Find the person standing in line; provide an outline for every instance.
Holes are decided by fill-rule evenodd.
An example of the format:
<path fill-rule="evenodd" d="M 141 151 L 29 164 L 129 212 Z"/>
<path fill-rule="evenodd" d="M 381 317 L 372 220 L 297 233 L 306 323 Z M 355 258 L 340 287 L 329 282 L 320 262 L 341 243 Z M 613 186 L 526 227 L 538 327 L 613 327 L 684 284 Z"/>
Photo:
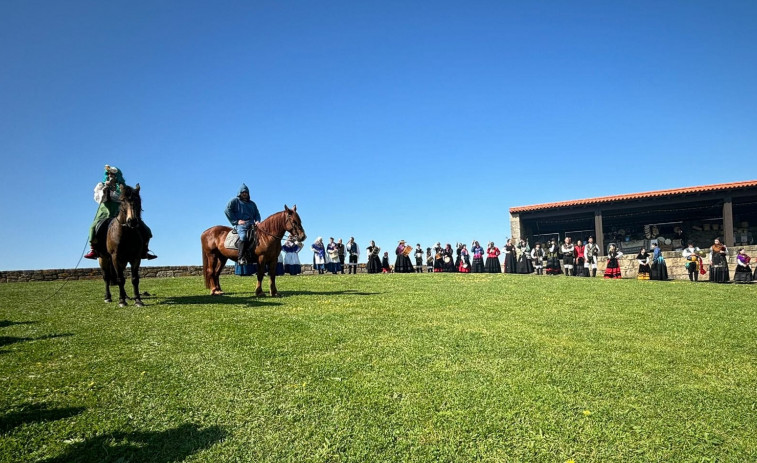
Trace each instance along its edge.
<path fill-rule="evenodd" d="M 744 248 L 740 248 L 737 255 L 736 260 L 736 266 L 734 274 L 734 282 L 743 284 L 747 283 L 751 283 L 753 281 L 753 277 L 750 265 L 751 258 L 745 252 Z"/>
<path fill-rule="evenodd" d="M 460 251 L 460 263 L 458 269 L 459 272 L 464 273 L 471 273 L 470 259 L 470 255 L 466 244 L 462 244 Z"/>
<path fill-rule="evenodd" d="M 313 271 L 317 270 L 319 274 L 324 274 L 325 267 L 326 261 L 326 250 L 321 237 L 317 237 L 313 244 L 311 245 L 311 249 L 313 252 Z"/>
<path fill-rule="evenodd" d="M 420 244 L 421 243 L 417 243 L 415 251 L 415 256 L 416 264 L 415 269 L 416 273 L 423 273 L 424 267 L 424 255 L 423 250 Z"/>
<path fill-rule="evenodd" d="M 594 237 L 588 237 L 588 242 L 585 247 L 584 252 L 585 256 L 585 260 L 584 273 L 586 277 L 590 276 L 589 272 L 591 272 L 591 277 L 596 277 L 597 267 L 597 258 L 599 254 L 599 248 L 594 242 Z"/>
<path fill-rule="evenodd" d="M 477 240 L 473 240 L 472 245 L 471 252 L 473 256 L 472 269 L 472 273 L 484 273 L 485 269 L 483 255 L 484 257 L 484 250 Z"/>
<path fill-rule="evenodd" d="M 517 273 L 516 258 L 516 249 L 513 243 L 512 238 L 508 238 L 505 245 L 503 250 L 504 258 L 503 273 Z"/>
<path fill-rule="evenodd" d="M 444 248 L 441 246 L 440 242 L 437 242 L 433 249 L 434 255 L 435 256 L 434 261 L 434 267 L 433 272 L 444 272 L 443 252 Z"/>
<path fill-rule="evenodd" d="M 345 247 L 341 238 L 339 238 L 336 244 L 337 250 L 338 250 L 338 254 L 339 268 L 341 272 L 341 274 L 344 274 L 345 260 Z"/>
<path fill-rule="evenodd" d="M 434 257 L 432 253 L 432 251 L 430 247 L 428 247 L 426 251 L 426 262 L 427 272 L 431 274 L 434 270 Z"/>
<path fill-rule="evenodd" d="M 561 269 L 559 255 L 560 257 L 560 247 L 556 243 L 555 239 L 550 239 L 549 244 L 545 250 L 546 262 L 546 275 L 558 275 L 562 273 Z"/>
<path fill-rule="evenodd" d="M 574 253 L 575 248 L 572 242 L 570 237 L 565 237 L 564 242 L 560 247 L 565 275 L 569 276 L 573 275 Z"/>
<path fill-rule="evenodd" d="M 394 269 L 394 273 L 413 273 L 414 271 L 411 260 L 410 261 L 409 253 L 412 252 L 412 247 L 406 244 L 404 240 L 400 240 L 395 250 L 396 257 Z"/>
<path fill-rule="evenodd" d="M 348 254 L 349 258 L 349 274 L 356 274 L 357 272 L 358 261 L 360 253 L 359 247 L 355 241 L 354 237 L 351 237 L 346 245 L 346 250 Z"/>
<path fill-rule="evenodd" d="M 604 279 L 618 279 L 622 278 L 621 271 L 618 259 L 624 254 L 616 248 L 618 247 L 613 243 L 609 245 L 608 254 L 608 260 L 606 269 L 604 275 Z"/>
<path fill-rule="evenodd" d="M 388 252 L 384 252 L 382 259 L 382 273 L 391 273 L 392 270 L 389 263 L 389 257 Z"/>
<path fill-rule="evenodd" d="M 326 262 L 325 266 L 326 270 L 333 274 L 337 274 L 340 270 L 340 266 L 338 252 L 338 248 L 336 243 L 333 237 L 331 237 L 327 246 L 326 247 Z"/>
<path fill-rule="evenodd" d="M 709 259 L 710 257 L 710 282 L 725 283 L 730 281 L 729 271 L 727 259 L 727 249 L 725 245 L 721 243 L 719 239 L 716 238 L 713 245 L 710 248 Z"/>
<path fill-rule="evenodd" d="M 652 248 L 653 252 L 652 257 L 650 274 L 650 278 L 653 280 L 668 281 L 668 275 L 667 266 L 661 250 L 658 245 L 659 244 L 652 242 Z"/>
<path fill-rule="evenodd" d="M 495 246 L 494 242 L 490 241 L 487 246 L 487 258 L 485 264 L 485 268 L 487 273 L 502 273 L 502 268 L 499 261 L 500 250 Z"/>
<path fill-rule="evenodd" d="M 531 251 L 531 259 L 535 270 L 537 275 L 543 275 L 543 266 L 544 252 L 539 242 L 536 242 L 534 247 Z"/>
<path fill-rule="evenodd" d="M 532 261 L 531 260 L 531 251 L 530 247 L 528 243 L 525 239 L 521 238 L 519 242 L 516 246 L 517 251 L 519 255 L 517 263 L 517 273 L 522 274 L 528 274 L 533 273 L 534 270 Z"/>
<path fill-rule="evenodd" d="M 585 256 L 585 246 L 579 238 L 574 248 L 574 270 L 575 276 L 581 276 L 579 277 L 588 276 L 585 272 L 586 261 Z"/>
<path fill-rule="evenodd" d="M 705 274 L 702 258 L 699 254 L 700 253 L 700 249 L 694 245 L 692 241 L 689 241 L 687 247 L 682 252 L 682 256 L 686 261 L 685 267 L 688 273 L 689 278 L 691 282 L 697 282 L 700 274 Z"/>
<path fill-rule="evenodd" d="M 290 236 L 289 236 L 282 247 L 285 254 L 284 259 L 284 272 L 288 273 L 291 275 L 297 275 L 301 273 L 301 265 L 298 254 L 303 247 L 302 243 L 295 240 Z"/>
<path fill-rule="evenodd" d="M 376 246 L 375 242 L 371 240 L 370 245 L 366 249 L 368 254 L 367 269 L 367 273 L 371 274 L 376 273 L 382 273 L 382 263 L 380 255 L 380 247 Z"/>
<path fill-rule="evenodd" d="M 646 249 L 642 248 L 636 257 L 639 264 L 637 275 L 637 279 L 642 280 L 650 280 L 650 266 L 649 262 L 650 260 L 650 256 Z"/>
<path fill-rule="evenodd" d="M 454 261 L 454 252 L 452 248 L 450 243 L 447 243 L 446 246 L 442 252 L 442 256 L 444 272 L 453 273 L 457 271 Z"/>

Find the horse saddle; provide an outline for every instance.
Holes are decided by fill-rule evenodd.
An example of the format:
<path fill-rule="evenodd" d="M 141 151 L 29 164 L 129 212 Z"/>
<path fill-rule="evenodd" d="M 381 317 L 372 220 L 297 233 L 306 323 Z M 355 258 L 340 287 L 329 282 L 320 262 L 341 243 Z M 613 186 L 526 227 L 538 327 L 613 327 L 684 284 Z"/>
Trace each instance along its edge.
<path fill-rule="evenodd" d="M 234 227 L 227 235 L 224 241 L 224 248 L 231 250 L 238 250 L 239 235 Z M 250 229 L 248 232 L 248 240 L 251 244 L 249 248 L 250 250 L 254 250 L 258 244 L 258 236 L 255 229 Z"/>
<path fill-rule="evenodd" d="M 96 224 L 95 229 L 95 236 L 97 236 L 100 234 L 101 230 L 107 230 L 108 227 L 110 223 L 113 219 L 111 218 L 106 218 L 101 220 Z"/>

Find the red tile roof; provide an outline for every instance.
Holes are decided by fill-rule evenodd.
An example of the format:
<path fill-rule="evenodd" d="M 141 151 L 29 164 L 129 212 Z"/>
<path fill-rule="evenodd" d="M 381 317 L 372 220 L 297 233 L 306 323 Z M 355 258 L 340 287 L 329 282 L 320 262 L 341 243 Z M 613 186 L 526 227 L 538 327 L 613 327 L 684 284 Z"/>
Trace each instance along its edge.
<path fill-rule="evenodd" d="M 682 188 L 662 190 L 647 192 L 584 199 L 564 201 L 517 207 L 510 208 L 510 213 L 517 213 L 540 210 L 567 207 L 598 204 L 612 202 L 649 198 L 680 195 L 695 193 L 737 189 L 751 187 L 757 187 L 757 180 L 746 181 Z"/>

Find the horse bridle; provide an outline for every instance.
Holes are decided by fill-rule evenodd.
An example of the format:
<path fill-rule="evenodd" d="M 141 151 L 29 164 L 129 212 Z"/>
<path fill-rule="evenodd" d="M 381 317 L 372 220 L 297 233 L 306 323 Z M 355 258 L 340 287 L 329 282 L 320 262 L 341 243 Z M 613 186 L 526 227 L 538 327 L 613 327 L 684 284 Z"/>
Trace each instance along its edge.
<path fill-rule="evenodd" d="M 283 238 L 287 232 L 285 229 L 284 233 L 280 236 L 278 236 L 266 231 L 262 229 L 259 225 L 256 229 L 262 232 L 267 235 L 272 237 L 278 240 L 283 240 Z M 292 217 L 291 213 L 287 213 L 286 224 L 293 228 L 292 223 Z"/>

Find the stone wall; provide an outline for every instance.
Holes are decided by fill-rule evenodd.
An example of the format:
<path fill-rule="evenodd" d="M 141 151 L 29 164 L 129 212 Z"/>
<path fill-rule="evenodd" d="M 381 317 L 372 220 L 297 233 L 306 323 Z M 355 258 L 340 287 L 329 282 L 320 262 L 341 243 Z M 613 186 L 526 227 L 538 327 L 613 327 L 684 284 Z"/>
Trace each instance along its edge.
<path fill-rule="evenodd" d="M 0 271 L 0 283 L 38 281 L 75 280 L 85 279 L 102 279 L 100 268 L 83 268 L 81 269 L 56 269 L 5 271 Z M 202 276 L 202 266 L 145 266 L 140 268 L 140 274 L 141 278 L 169 277 Z M 685 261 L 679 251 L 665 251 L 663 254 L 668 268 L 669 278 L 673 279 L 688 280 L 688 274 L 685 268 Z M 624 255 L 619 260 L 623 278 L 637 278 L 638 263 L 634 255 Z M 729 267 L 732 279 L 735 266 L 736 253 L 739 247 L 731 247 L 729 251 Z M 598 276 L 604 272 L 607 260 L 606 256 L 598 258 Z M 744 246 L 748 255 L 757 258 L 757 245 Z M 311 264 L 302 265 L 304 275 L 314 275 Z M 221 273 L 225 275 L 234 274 L 234 265 L 227 265 Z M 366 273 L 366 264 L 358 264 L 358 273 Z M 704 258 L 705 266 L 709 268 L 709 260 Z M 130 272 L 127 267 L 126 275 L 130 278 Z"/>

